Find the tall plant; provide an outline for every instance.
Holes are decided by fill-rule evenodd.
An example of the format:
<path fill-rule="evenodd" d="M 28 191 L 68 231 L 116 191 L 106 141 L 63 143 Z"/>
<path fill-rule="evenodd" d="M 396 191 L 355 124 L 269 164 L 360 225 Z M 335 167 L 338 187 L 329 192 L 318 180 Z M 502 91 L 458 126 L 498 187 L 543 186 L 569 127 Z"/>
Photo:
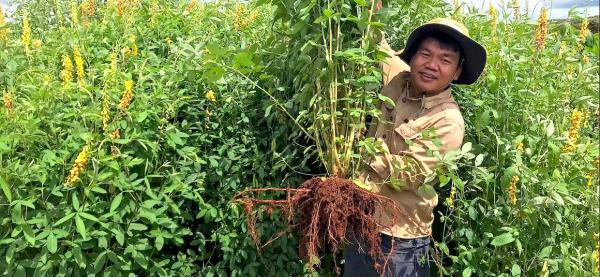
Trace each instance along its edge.
<path fill-rule="evenodd" d="M 376 91 L 379 86 L 380 74 L 377 70 L 376 62 L 381 56 L 377 49 L 380 31 L 383 26 L 374 12 L 375 1 L 357 0 L 273 0 L 269 2 L 276 6 L 275 19 L 282 21 L 286 35 L 289 55 L 284 73 L 293 76 L 289 85 L 295 91 L 294 100 L 301 110 L 297 119 L 300 124 L 308 125 L 307 131 L 314 142 L 319 157 L 328 174 L 340 177 L 350 177 L 358 164 L 356 152 L 358 139 L 365 126 L 365 118 L 368 113 L 375 113 L 374 101 L 377 97 Z"/>

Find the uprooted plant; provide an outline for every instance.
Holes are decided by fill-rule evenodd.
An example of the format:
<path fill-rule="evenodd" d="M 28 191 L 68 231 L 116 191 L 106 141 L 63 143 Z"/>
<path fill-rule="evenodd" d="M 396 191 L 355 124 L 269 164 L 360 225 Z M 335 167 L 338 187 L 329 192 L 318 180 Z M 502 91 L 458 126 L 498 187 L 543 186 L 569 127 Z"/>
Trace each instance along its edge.
<path fill-rule="evenodd" d="M 393 201 L 362 189 L 350 180 L 358 171 L 361 161 L 359 150 L 360 137 L 364 130 L 367 113 L 377 116 L 378 112 L 374 105 L 377 100 L 387 100 L 376 92 L 380 84 L 380 75 L 377 65 L 378 60 L 384 56 L 376 50 L 382 23 L 377 22 L 377 15 L 373 13 L 375 1 L 272 0 L 268 2 L 276 7 L 275 21 L 280 23 L 287 49 L 285 66 L 275 70 L 286 75 L 280 78 L 287 81 L 287 87 L 294 91 L 293 99 L 300 109 L 299 115 L 293 119 L 315 147 L 318 156 L 329 177 L 315 177 L 305 182 L 297 189 L 288 189 L 285 200 L 268 200 L 255 198 L 253 193 L 282 190 L 268 188 L 249 190 L 240 193 L 236 199 L 244 203 L 250 233 L 260 249 L 255 227 L 256 221 L 253 215 L 254 205 L 264 205 L 280 208 L 289 220 L 289 226 L 296 228 L 300 237 L 300 254 L 312 268 L 321 253 L 336 254 L 342 244 L 352 239 L 363 242 L 368 254 L 374 258 L 382 257 L 378 232 L 387 226 L 379 226 L 375 211 L 377 205 L 394 205 Z M 276 101 L 277 108 L 284 109 Z M 381 265 L 376 263 L 375 268 L 380 269 Z"/>

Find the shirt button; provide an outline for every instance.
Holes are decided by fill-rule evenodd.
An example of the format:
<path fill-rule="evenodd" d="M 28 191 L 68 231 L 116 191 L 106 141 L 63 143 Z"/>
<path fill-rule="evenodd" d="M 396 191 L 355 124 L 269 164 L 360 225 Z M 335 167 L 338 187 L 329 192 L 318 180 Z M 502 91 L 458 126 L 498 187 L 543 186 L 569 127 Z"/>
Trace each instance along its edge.
<path fill-rule="evenodd" d="M 402 98 L 402 102 L 404 103 L 408 100 L 406 98 Z"/>
<path fill-rule="evenodd" d="M 404 123 L 408 123 L 409 121 L 409 119 L 404 119 Z"/>
<path fill-rule="evenodd" d="M 384 134 L 382 137 L 384 139 L 386 139 L 387 135 Z"/>
<path fill-rule="evenodd" d="M 389 117 L 389 121 L 392 121 L 393 118 L 394 117 L 390 115 Z"/>

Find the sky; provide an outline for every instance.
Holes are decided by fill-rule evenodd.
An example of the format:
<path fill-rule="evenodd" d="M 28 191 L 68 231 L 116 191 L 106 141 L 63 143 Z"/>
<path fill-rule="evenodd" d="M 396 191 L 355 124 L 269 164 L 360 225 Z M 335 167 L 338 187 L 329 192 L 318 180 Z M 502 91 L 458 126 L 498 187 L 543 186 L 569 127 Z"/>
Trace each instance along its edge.
<path fill-rule="evenodd" d="M 542 7 L 545 7 L 549 9 L 549 17 L 552 19 L 562 19 L 567 18 L 569 10 L 573 7 L 576 6 L 581 15 L 588 16 L 598 15 L 600 10 L 599 5 L 600 0 L 523 0 L 519 0 L 522 13 L 525 11 L 526 2 L 528 3 L 529 9 L 529 15 L 532 20 L 536 20 Z M 508 7 L 508 3 L 513 2 L 510 0 L 462 0 L 466 5 L 473 6 L 485 12 L 489 10 L 490 2 L 494 5 L 497 11 L 501 12 L 502 10 L 501 6 Z M 454 1 L 448 0 L 444 1 L 451 3 Z M 509 8 L 507 12 L 511 12 Z"/>
<path fill-rule="evenodd" d="M 566 18 L 571 7 L 576 6 L 578 7 L 578 11 L 583 15 L 591 16 L 599 14 L 599 0 L 519 0 L 523 13 L 525 9 L 525 2 L 529 3 L 530 18 L 533 20 L 537 19 L 540 10 L 543 5 L 549 8 L 549 14 L 551 19 L 561 19 Z M 480 11 L 483 7 L 483 11 L 487 11 L 489 8 L 490 1 L 500 13 L 502 11 L 501 7 L 506 5 L 512 0 L 457 0 L 463 2 L 468 5 L 477 7 Z M 0 4 L 6 12 L 10 13 L 11 9 L 15 2 L 14 0 L 0 0 Z M 450 3 L 452 3 L 452 0 L 444 0 Z"/>

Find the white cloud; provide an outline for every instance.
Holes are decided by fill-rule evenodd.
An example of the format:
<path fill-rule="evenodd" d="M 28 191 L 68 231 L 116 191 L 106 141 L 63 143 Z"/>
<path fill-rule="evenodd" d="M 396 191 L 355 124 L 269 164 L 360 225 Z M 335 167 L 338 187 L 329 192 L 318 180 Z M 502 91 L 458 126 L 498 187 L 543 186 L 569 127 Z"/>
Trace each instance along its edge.
<path fill-rule="evenodd" d="M 549 9 L 549 16 L 553 19 L 562 19 L 567 18 L 569 10 L 573 7 L 577 7 L 576 9 L 581 15 L 588 16 L 599 15 L 599 0 L 553 0 L 555 1 L 547 0 L 519 0 L 521 13 L 525 13 L 526 5 L 530 9 L 528 10 L 529 16 L 532 20 L 536 19 L 542 7 L 545 7 Z M 485 12 L 489 9 L 490 2 L 499 12 L 506 11 L 509 15 L 512 14 L 512 10 L 508 8 L 510 0 L 462 0 L 466 5 L 474 7 Z M 454 1 L 446 0 L 449 4 Z"/>

